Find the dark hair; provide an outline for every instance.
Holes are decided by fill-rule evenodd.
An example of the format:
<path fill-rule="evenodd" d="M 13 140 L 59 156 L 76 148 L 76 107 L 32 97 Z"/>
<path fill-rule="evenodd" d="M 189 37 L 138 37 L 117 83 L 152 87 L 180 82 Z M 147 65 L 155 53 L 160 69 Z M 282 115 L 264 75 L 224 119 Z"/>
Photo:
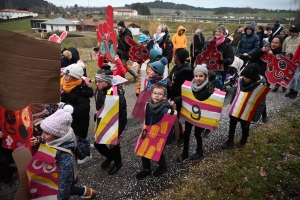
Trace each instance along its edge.
<path fill-rule="evenodd" d="M 281 46 L 283 45 L 284 39 L 284 38 L 279 35 L 277 35 L 273 37 L 272 42 L 275 38 L 279 39 Z"/>
<path fill-rule="evenodd" d="M 143 30 L 145 31 L 141 32 L 148 36 L 149 34 L 150 36 L 150 32 L 147 30 Z"/>
<path fill-rule="evenodd" d="M 184 64 L 187 58 L 189 58 L 189 53 L 186 49 L 182 48 L 180 48 L 176 50 L 175 54 L 178 58 L 178 59 L 182 65 L 183 64 Z"/>
<path fill-rule="evenodd" d="M 270 27 L 266 27 L 266 31 L 272 30 Z"/>
<path fill-rule="evenodd" d="M 238 26 L 238 29 L 244 27 L 242 26 Z"/>
<path fill-rule="evenodd" d="M 97 74 L 112 75 L 113 75 L 113 72 L 110 70 L 111 66 L 107 65 L 105 65 L 101 67 L 102 68 L 98 70 L 97 73 Z"/>
<path fill-rule="evenodd" d="M 262 31 L 260 32 L 264 32 L 264 27 L 263 26 L 259 26 L 258 29 Z"/>
<path fill-rule="evenodd" d="M 152 88 L 153 88 L 154 91 L 155 88 L 164 90 L 164 94 L 166 95 L 167 94 L 167 90 L 166 86 L 161 83 L 157 82 L 158 83 L 154 84 Z"/>
<path fill-rule="evenodd" d="M 209 81 L 212 82 L 216 79 L 216 73 L 214 71 L 210 70 L 208 70 L 208 73 Z"/>
<path fill-rule="evenodd" d="M 288 53 L 287 56 L 289 55 L 291 58 L 290 59 L 294 58 L 293 57 L 293 53 Z"/>

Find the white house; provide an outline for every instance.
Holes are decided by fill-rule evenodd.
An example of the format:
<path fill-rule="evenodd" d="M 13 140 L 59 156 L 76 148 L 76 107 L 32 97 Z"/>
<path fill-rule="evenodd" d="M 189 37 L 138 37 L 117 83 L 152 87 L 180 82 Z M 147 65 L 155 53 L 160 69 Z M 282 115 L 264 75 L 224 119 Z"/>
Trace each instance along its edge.
<path fill-rule="evenodd" d="M 40 23 L 42 24 L 46 24 L 46 28 L 47 32 L 60 31 L 76 31 L 76 27 L 77 23 L 70 21 L 66 19 L 62 18 L 58 17 L 60 18 L 57 18 Z"/>
<path fill-rule="evenodd" d="M 0 18 L 3 19 L 11 19 L 27 17 L 37 17 L 38 15 L 38 13 L 35 13 L 24 10 L 7 9 L 2 9 L 4 10 L 0 10 Z"/>
<path fill-rule="evenodd" d="M 113 13 L 115 17 L 116 16 L 137 16 L 138 14 L 137 10 L 127 9 L 114 9 Z"/>

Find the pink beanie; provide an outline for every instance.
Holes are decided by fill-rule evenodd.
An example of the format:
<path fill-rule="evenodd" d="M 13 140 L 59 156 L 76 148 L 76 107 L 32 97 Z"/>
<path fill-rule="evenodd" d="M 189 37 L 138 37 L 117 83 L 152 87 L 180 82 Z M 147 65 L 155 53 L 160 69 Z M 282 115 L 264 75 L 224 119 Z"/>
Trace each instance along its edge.
<path fill-rule="evenodd" d="M 59 138 L 65 136 L 71 129 L 72 117 L 71 113 L 63 109 L 58 109 L 55 113 L 43 120 L 40 126 L 42 130 L 46 132 Z"/>

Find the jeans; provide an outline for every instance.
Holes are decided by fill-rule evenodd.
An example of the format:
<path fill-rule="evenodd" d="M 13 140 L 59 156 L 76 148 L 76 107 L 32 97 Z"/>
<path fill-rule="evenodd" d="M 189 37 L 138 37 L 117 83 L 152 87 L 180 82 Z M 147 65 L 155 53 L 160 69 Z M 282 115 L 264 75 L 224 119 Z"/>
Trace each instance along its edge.
<path fill-rule="evenodd" d="M 291 85 L 291 87 L 289 88 L 293 89 L 298 92 L 300 91 L 300 64 L 297 63 L 297 69 L 296 69 Z"/>

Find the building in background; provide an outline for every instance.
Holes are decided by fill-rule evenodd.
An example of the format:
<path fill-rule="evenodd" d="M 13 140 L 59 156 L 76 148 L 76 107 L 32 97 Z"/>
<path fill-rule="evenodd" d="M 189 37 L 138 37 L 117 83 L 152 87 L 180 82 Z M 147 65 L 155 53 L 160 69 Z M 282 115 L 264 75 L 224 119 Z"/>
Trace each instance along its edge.
<path fill-rule="evenodd" d="M 35 13 L 24 10 L 7 9 L 2 9 L 4 10 L 0 10 L 0 19 L 6 20 L 7 19 L 25 18 L 33 17 L 37 17 L 38 15 L 38 13 Z"/>
<path fill-rule="evenodd" d="M 41 24 L 46 24 L 46 30 L 47 32 L 60 31 L 76 31 L 76 27 L 77 23 L 74 22 L 66 19 L 62 18 L 59 17 L 54 19 L 42 22 Z"/>
<path fill-rule="evenodd" d="M 113 13 L 115 17 L 116 16 L 137 16 L 138 14 L 137 10 L 127 9 L 114 9 Z"/>

